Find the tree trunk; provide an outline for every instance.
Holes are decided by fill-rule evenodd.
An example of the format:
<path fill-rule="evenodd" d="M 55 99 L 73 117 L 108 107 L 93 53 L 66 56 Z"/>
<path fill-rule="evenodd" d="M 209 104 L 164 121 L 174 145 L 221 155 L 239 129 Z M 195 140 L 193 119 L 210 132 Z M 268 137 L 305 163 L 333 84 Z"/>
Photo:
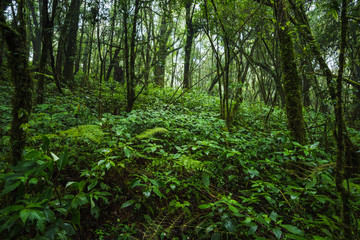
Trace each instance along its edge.
<path fill-rule="evenodd" d="M 345 171 L 344 150 L 345 146 L 344 141 L 344 136 L 345 126 L 343 116 L 343 112 L 342 85 L 344 69 L 345 61 L 345 56 L 346 46 L 347 42 L 346 37 L 348 25 L 348 20 L 346 16 L 347 10 L 347 0 L 343 0 L 342 6 L 341 17 L 341 42 L 339 60 L 339 69 L 338 76 L 336 84 L 336 95 L 335 112 L 336 132 L 337 150 L 335 172 L 335 179 L 336 185 L 341 197 L 342 203 L 342 209 L 341 214 L 343 226 L 343 232 L 345 239 L 354 239 L 352 234 L 351 225 L 351 212 L 350 203 L 349 199 L 350 195 L 349 191 L 345 188 L 343 184 Z"/>
<path fill-rule="evenodd" d="M 119 63 L 113 59 L 116 58 L 117 58 L 116 50 L 118 54 L 120 50 L 118 50 L 119 48 L 116 49 L 114 55 L 113 54 L 113 47 L 115 28 L 115 21 L 117 14 L 117 1 L 115 0 L 113 0 L 113 9 L 111 19 L 110 39 L 109 50 L 110 55 L 109 53 L 110 62 L 107 73 L 105 79 L 105 81 L 108 81 L 109 77 L 110 78 L 112 70 L 116 65 L 114 65 Z"/>
<path fill-rule="evenodd" d="M 54 18 L 58 2 L 57 0 L 54 0 L 52 7 L 53 11 L 51 19 L 50 19 L 48 11 L 48 0 L 43 0 L 41 12 L 42 18 L 42 47 L 41 56 L 39 64 L 39 72 L 42 73 L 39 77 L 37 87 L 37 96 L 36 103 L 40 104 L 44 103 L 45 99 L 45 78 L 43 74 L 47 73 L 46 72 L 47 60 L 50 55 L 52 42 L 54 22 Z"/>
<path fill-rule="evenodd" d="M 192 0 L 187 0 L 185 4 L 186 16 L 186 37 L 185 50 L 184 67 L 183 86 L 186 90 L 190 88 L 190 63 L 192 46 L 194 35 L 194 29 L 192 19 L 193 19 L 192 8 Z"/>
<path fill-rule="evenodd" d="M 86 0 L 84 2 L 84 4 L 82 16 L 82 23 L 80 33 L 80 38 L 78 54 L 75 62 L 75 66 L 74 75 L 76 75 L 80 68 L 80 64 L 82 56 L 82 48 L 84 36 L 85 28 L 85 16 L 87 8 L 86 9 L 87 4 Z"/>
<path fill-rule="evenodd" d="M 77 37 L 79 17 L 80 13 L 80 8 L 81 0 L 72 0 L 71 3 L 69 10 L 66 16 L 65 25 L 68 28 L 68 32 L 66 36 L 65 47 L 66 50 L 65 54 L 65 58 L 63 74 L 63 78 L 67 82 L 68 82 L 70 86 L 74 86 L 74 66 L 76 50 Z"/>
<path fill-rule="evenodd" d="M 0 29 L 7 44 L 9 53 L 8 58 L 8 66 L 11 72 L 11 77 L 14 87 L 12 118 L 10 135 L 11 151 L 11 155 L 9 161 L 9 165 L 16 165 L 23 157 L 23 152 L 26 142 L 26 126 L 28 122 L 32 106 L 32 81 L 28 67 L 28 57 L 26 35 L 26 24 L 24 18 L 24 0 L 20 0 L 18 3 L 18 9 L 19 25 L 14 29 L 7 25 L 3 14 L 3 10 L 6 9 L 6 4 L 2 5 L 0 11 Z"/>
<path fill-rule="evenodd" d="M 35 67 L 38 63 L 40 58 L 41 49 L 42 35 L 41 28 L 37 19 L 36 10 L 38 9 L 35 10 L 34 2 L 29 0 L 27 0 L 27 5 L 29 8 L 31 14 L 32 22 L 31 24 L 29 21 L 29 25 L 31 36 L 31 40 L 33 48 L 33 53 L 32 62 Z M 39 1 L 39 7 L 42 8 L 42 1 Z"/>
<path fill-rule="evenodd" d="M 162 89 L 165 85 L 165 73 L 166 59 L 169 54 L 167 43 L 168 40 L 172 31 L 172 27 L 171 12 L 169 12 L 168 7 L 168 0 L 165 0 L 163 10 L 163 14 L 161 18 L 160 33 L 158 37 L 158 50 L 155 55 L 156 55 L 156 59 L 154 72 L 155 84 L 161 87 Z"/>
<path fill-rule="evenodd" d="M 293 0 L 289 0 L 290 3 L 297 19 L 299 24 L 306 26 L 301 28 L 300 27 L 302 36 L 310 46 L 313 53 L 315 57 L 319 64 L 321 70 L 326 77 L 326 81 L 330 96 L 334 103 L 336 102 L 336 95 L 335 88 L 334 84 L 332 80 L 334 76 L 333 75 L 325 60 L 321 54 L 320 49 L 317 43 L 312 34 L 310 26 L 307 17 L 303 8 L 301 7 L 297 7 Z M 360 171 L 360 166 L 359 147 L 353 144 L 351 140 L 347 135 L 347 131 L 345 121 L 341 121 L 343 125 L 344 132 L 345 146 L 346 144 L 345 152 L 347 168 L 347 177 L 350 177 L 354 173 Z"/>
<path fill-rule="evenodd" d="M 295 60 L 294 50 L 293 43 L 291 36 L 289 32 L 289 28 L 287 24 L 288 20 L 286 5 L 285 0 L 276 0 L 274 6 L 274 10 L 279 24 L 278 29 L 280 45 L 280 53 L 281 63 L 283 74 L 283 82 L 285 93 L 286 110 L 288 122 L 288 127 L 290 131 L 292 139 L 303 145 L 307 144 L 306 130 L 302 112 L 302 105 L 300 89 L 301 89 L 301 80 L 299 76 Z"/>
<path fill-rule="evenodd" d="M 130 49 L 130 61 L 129 65 L 130 75 L 129 81 L 127 83 L 127 107 L 126 111 L 131 113 L 134 104 L 135 102 L 135 82 L 136 78 L 135 73 L 135 62 L 136 58 L 135 47 L 136 43 L 137 25 L 138 14 L 140 6 L 140 0 L 136 0 L 135 3 L 134 15 L 133 19 L 131 36 Z"/>

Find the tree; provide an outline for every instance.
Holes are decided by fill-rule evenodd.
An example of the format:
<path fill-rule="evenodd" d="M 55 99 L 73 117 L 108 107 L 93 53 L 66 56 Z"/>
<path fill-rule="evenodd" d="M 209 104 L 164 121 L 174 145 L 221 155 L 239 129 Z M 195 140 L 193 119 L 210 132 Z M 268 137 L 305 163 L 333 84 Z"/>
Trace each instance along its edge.
<path fill-rule="evenodd" d="M 41 50 L 42 33 L 40 25 L 38 19 L 38 11 L 37 7 L 35 3 L 35 1 L 29 0 L 26 1 L 26 6 L 29 8 L 30 12 L 31 19 L 29 19 L 28 24 L 28 25 L 30 29 L 30 39 L 32 44 L 33 52 L 32 60 L 32 64 L 36 66 L 38 63 L 40 58 Z M 39 2 L 38 7 L 42 9 L 42 1 L 37 1 Z"/>
<path fill-rule="evenodd" d="M 304 9 L 302 5 L 297 5 L 293 0 L 289 0 L 291 8 L 295 14 L 297 24 L 302 26 L 300 33 L 309 45 L 312 51 L 314 57 L 319 65 L 319 67 L 325 77 L 328 90 L 331 99 L 335 109 L 337 100 L 336 91 L 333 80 L 335 76 L 326 62 L 325 59 L 321 53 L 320 48 L 312 33 L 309 22 Z M 360 168 L 359 147 L 354 144 L 351 140 L 347 133 L 347 129 L 344 121 L 340 121 L 341 124 L 343 124 L 344 138 L 346 162 L 347 167 L 347 171 L 349 178 L 354 172 L 358 172 Z M 355 86 L 359 83 L 350 80 L 343 77 L 346 82 Z"/>
<path fill-rule="evenodd" d="M 183 86 L 186 90 L 190 88 L 190 63 L 191 53 L 193 42 L 193 40 L 195 33 L 193 22 L 194 11 L 195 9 L 195 4 L 193 4 L 193 0 L 185 0 L 185 7 L 186 17 L 185 15 L 186 21 L 186 39 L 185 46 L 184 67 Z"/>
<path fill-rule="evenodd" d="M 53 35 L 54 21 L 57 7 L 58 3 L 58 0 L 54 0 L 52 4 L 52 14 L 50 18 L 48 10 L 49 9 L 48 4 L 48 0 L 44 0 L 42 3 L 41 15 L 42 23 L 42 44 L 41 55 L 39 65 L 39 73 L 41 73 L 38 78 L 37 91 L 37 96 L 36 103 L 40 104 L 44 103 L 45 97 L 44 86 L 45 82 L 45 78 L 47 62 L 49 58 L 52 53 L 52 43 Z M 57 80 L 56 84 L 61 93 L 61 89 Z"/>
<path fill-rule="evenodd" d="M 294 140 L 303 145 L 307 143 L 305 124 L 302 111 L 301 90 L 301 80 L 299 76 L 295 60 L 293 42 L 290 31 L 286 0 L 278 0 L 274 2 L 274 10 L 278 24 L 278 30 L 280 46 L 282 73 L 283 71 L 283 82 L 285 93 L 285 100 L 288 123 L 288 127 Z"/>
<path fill-rule="evenodd" d="M 56 70 L 57 78 L 61 80 L 64 84 L 69 84 L 69 86 L 73 86 L 74 74 L 74 62 L 75 58 L 78 26 L 80 12 L 80 8 L 81 0 L 72 0 L 67 13 L 65 19 L 64 23 L 61 29 L 59 40 L 58 47 L 56 62 Z"/>
<path fill-rule="evenodd" d="M 342 0 L 341 23 L 341 41 L 339 59 L 339 67 L 338 76 L 336 84 L 336 101 L 335 106 L 336 130 L 337 152 L 336 159 L 335 176 L 336 186 L 341 196 L 342 204 L 342 210 L 341 214 L 344 231 L 344 237 L 347 239 L 354 239 L 353 236 L 351 226 L 351 216 L 350 195 L 349 190 L 345 188 L 343 183 L 345 171 L 344 150 L 345 147 L 344 142 L 344 138 L 345 126 L 343 116 L 343 99 L 342 95 L 343 91 L 342 86 L 345 62 L 345 53 L 346 49 L 347 41 L 348 19 L 346 15 L 347 13 L 347 0 Z"/>
<path fill-rule="evenodd" d="M 162 12 L 160 24 L 160 29 L 158 37 L 155 39 L 159 40 L 155 43 L 157 50 L 154 57 L 155 62 L 154 71 L 154 80 L 155 84 L 161 87 L 165 87 L 165 75 L 166 59 L 170 52 L 167 44 L 170 36 L 173 29 L 172 13 L 170 5 L 172 2 L 172 0 L 162 0 L 161 2 L 162 8 Z"/>
<path fill-rule="evenodd" d="M 1 33 L 4 38 L 8 48 L 9 53 L 8 56 L 8 67 L 11 73 L 11 79 L 14 86 L 13 105 L 11 114 L 12 118 L 10 135 L 11 149 L 11 154 L 9 160 L 9 165 L 16 165 L 23 157 L 23 152 L 26 141 L 26 130 L 32 107 L 32 80 L 29 69 L 26 30 L 25 11 L 24 0 L 20 0 L 18 3 L 18 14 L 17 16 L 18 22 L 11 24 L 15 27 L 11 27 L 6 21 L 4 12 L 9 5 L 11 1 L 2 1 L 0 11 L 0 27 Z"/>
<path fill-rule="evenodd" d="M 127 2 L 123 2 L 123 7 L 122 5 L 123 13 L 124 39 L 125 42 L 124 47 L 124 51 L 125 73 L 127 93 L 127 102 L 126 111 L 131 112 L 136 99 L 135 92 L 135 83 L 136 79 L 135 70 L 135 65 L 136 55 L 135 50 L 137 30 L 138 19 L 139 9 L 140 11 L 141 0 L 135 0 L 133 14 L 132 19 L 129 18 L 129 10 L 127 4 Z M 132 21 L 130 32 L 128 27 L 131 19 Z M 129 31 L 131 36 L 129 38 Z"/>

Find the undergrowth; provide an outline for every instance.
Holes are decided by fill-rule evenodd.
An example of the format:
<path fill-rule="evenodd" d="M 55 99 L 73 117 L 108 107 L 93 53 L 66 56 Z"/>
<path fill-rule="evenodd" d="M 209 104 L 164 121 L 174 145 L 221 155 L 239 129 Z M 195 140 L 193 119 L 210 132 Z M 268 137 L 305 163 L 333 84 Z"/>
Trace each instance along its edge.
<path fill-rule="evenodd" d="M 340 217 L 340 202 L 334 180 L 334 142 L 331 136 L 331 117 L 309 110 L 305 113 L 311 144 L 304 146 L 290 140 L 286 127 L 285 113 L 279 108 L 267 106 L 260 102 L 243 102 L 232 129 L 227 129 L 224 121 L 218 118 L 218 99 L 196 90 L 182 96 L 170 89 L 158 89 L 151 87 L 141 94 L 132 112 L 125 114 L 123 94 L 116 86 L 104 86 L 102 99 L 96 101 L 91 95 L 98 96 L 89 90 L 72 94 L 60 95 L 50 92 L 46 103 L 35 107 L 27 128 L 28 140 L 24 161 L 13 167 L 4 164 L 9 147 L 10 101 L 3 101 L 0 110 L 2 115 L 0 132 L 1 158 L 0 183 L 3 187 L 2 196 L 16 191 L 17 196 L 14 202 L 8 203 L 3 200 L 0 212 L 0 233 L 7 239 L 240 239 L 339 239 L 343 236 Z M 351 190 L 352 199 L 353 221 L 359 221 L 360 188 L 355 179 L 344 184 Z M 349 129 L 355 142 L 359 141 L 359 132 Z M 8 91 L 4 86 L 0 91 Z"/>

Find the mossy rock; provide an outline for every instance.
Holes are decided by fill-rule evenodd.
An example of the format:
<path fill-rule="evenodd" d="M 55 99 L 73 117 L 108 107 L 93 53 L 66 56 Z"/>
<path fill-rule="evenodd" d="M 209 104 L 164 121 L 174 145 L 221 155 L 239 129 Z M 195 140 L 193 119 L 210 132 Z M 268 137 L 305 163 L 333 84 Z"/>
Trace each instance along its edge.
<path fill-rule="evenodd" d="M 155 127 L 157 128 L 149 129 L 148 129 L 142 133 L 136 136 L 135 138 L 140 140 L 150 138 L 154 136 L 156 134 L 164 134 L 170 132 L 167 129 L 159 127 Z"/>

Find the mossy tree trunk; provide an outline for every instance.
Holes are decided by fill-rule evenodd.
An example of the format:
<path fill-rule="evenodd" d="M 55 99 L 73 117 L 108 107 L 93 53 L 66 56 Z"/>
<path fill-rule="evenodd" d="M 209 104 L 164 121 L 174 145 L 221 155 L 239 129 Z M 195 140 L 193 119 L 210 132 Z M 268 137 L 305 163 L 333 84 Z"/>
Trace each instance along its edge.
<path fill-rule="evenodd" d="M 340 194 L 342 202 L 342 209 L 341 214 L 343 226 L 343 232 L 345 239 L 354 239 L 351 228 L 351 220 L 350 195 L 349 191 L 345 188 L 343 183 L 344 179 L 345 170 L 344 151 L 345 146 L 344 141 L 344 135 L 345 127 L 343 115 L 342 83 L 343 79 L 344 67 L 345 63 L 346 39 L 348 24 L 348 20 L 346 16 L 347 8 L 347 0 L 342 0 L 341 23 L 341 42 L 339 58 L 339 69 L 338 76 L 336 84 L 336 93 L 335 114 L 336 130 L 337 150 L 335 172 L 335 178 L 336 186 Z"/>
<path fill-rule="evenodd" d="M 335 83 L 333 80 L 334 76 L 332 72 L 321 53 L 320 48 L 313 35 L 310 26 L 309 22 L 304 9 L 302 5 L 298 6 L 294 0 L 289 0 L 291 6 L 294 13 L 296 19 L 299 25 L 306 26 L 301 28 L 300 34 L 309 45 L 314 56 L 319 65 L 319 67 L 323 74 L 326 78 L 327 87 L 332 101 L 336 104 L 337 99 L 336 92 Z M 351 177 L 355 173 L 359 173 L 360 169 L 360 160 L 359 147 L 352 142 L 348 135 L 346 126 L 345 121 L 340 121 L 343 125 L 345 150 L 346 166 L 347 164 L 346 173 L 347 178 Z"/>
<path fill-rule="evenodd" d="M 170 9 L 171 9 L 171 1 L 167 0 L 162 2 L 162 12 L 159 36 L 155 39 L 157 39 L 156 46 L 158 49 L 155 54 L 154 79 L 156 85 L 162 88 L 165 86 L 165 75 L 166 59 L 170 53 L 168 44 L 167 43 L 173 29 L 172 13 Z"/>
<path fill-rule="evenodd" d="M 283 83 L 285 94 L 285 101 L 288 124 L 288 127 L 291 133 L 293 140 L 303 145 L 307 143 L 306 129 L 302 111 L 301 84 L 301 80 L 297 68 L 295 60 L 293 41 L 289 31 L 290 29 L 285 0 L 275 0 L 274 9 L 278 24 L 278 30 L 280 46 L 280 56 L 283 75 Z"/>
<path fill-rule="evenodd" d="M 28 55 L 26 33 L 25 13 L 24 0 L 20 0 L 18 3 L 18 18 L 19 22 L 18 25 L 13 28 L 9 26 L 6 22 L 3 12 L 6 8 L 6 5 L 1 5 L 0 14 L 0 29 L 8 48 L 8 67 L 11 72 L 11 78 L 14 88 L 12 115 L 11 129 L 10 133 L 11 153 L 9 160 L 9 165 L 16 165 L 23 157 L 23 152 L 26 141 L 26 128 L 32 108 L 32 80 L 30 76 L 30 72 L 28 66 Z"/>

